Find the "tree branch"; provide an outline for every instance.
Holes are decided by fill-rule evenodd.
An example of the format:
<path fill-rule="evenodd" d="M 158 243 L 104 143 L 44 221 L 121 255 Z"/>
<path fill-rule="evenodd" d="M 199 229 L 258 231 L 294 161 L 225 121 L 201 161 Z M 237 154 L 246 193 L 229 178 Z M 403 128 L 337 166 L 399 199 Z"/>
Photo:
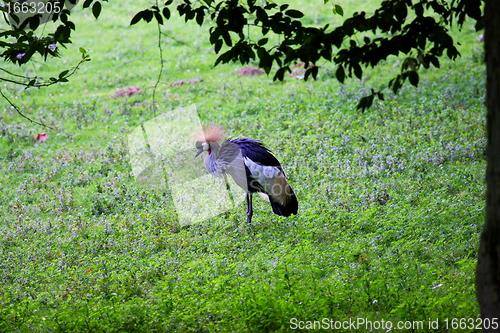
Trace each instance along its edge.
<path fill-rule="evenodd" d="M 153 89 L 152 98 L 152 105 L 153 113 L 156 117 L 156 100 L 155 102 L 156 91 L 162 76 L 164 66 L 163 61 L 163 51 L 161 45 L 161 36 L 162 34 L 160 22 L 157 22 L 158 34 L 158 41 L 157 46 L 159 50 L 160 60 L 160 70 L 158 74 L 158 76 Z M 158 0 L 156 0 L 156 4 L 158 7 Z"/>
<path fill-rule="evenodd" d="M 38 84 L 37 81 L 38 77 L 28 77 L 12 73 L 4 69 L 0 69 L 5 72 L 12 76 L 22 78 L 30 81 L 26 82 L 18 81 L 2 77 L 0 77 L 0 81 L 12 83 L 18 85 L 24 86 L 26 89 L 30 87 L 35 87 L 37 88 L 50 86 L 57 83 L 62 82 L 67 82 L 67 78 L 70 77 L 78 70 L 82 63 L 90 60 L 88 56 L 85 53 L 83 57 L 76 66 L 73 67 L 66 71 L 66 74 L 62 75 L 57 78 L 50 78 L 50 81 L 41 81 Z"/>
<path fill-rule="evenodd" d="M 0 95 L 15 109 L 18 114 L 27 120 L 31 122 L 39 125 L 49 129 L 54 130 L 54 128 L 41 122 L 36 121 L 27 116 L 23 114 L 19 108 L 14 104 L 11 101 L 3 92 L 0 88 Z"/>

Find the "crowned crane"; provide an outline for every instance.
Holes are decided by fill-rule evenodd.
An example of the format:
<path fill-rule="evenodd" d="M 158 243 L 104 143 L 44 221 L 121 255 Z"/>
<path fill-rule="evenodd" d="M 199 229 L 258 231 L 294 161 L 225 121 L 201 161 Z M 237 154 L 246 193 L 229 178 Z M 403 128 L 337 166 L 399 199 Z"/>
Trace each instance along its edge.
<path fill-rule="evenodd" d="M 208 153 L 205 159 L 205 168 L 211 174 L 218 177 L 228 174 L 232 177 L 236 184 L 246 191 L 247 211 L 247 222 L 251 223 L 253 214 L 252 201 L 252 193 L 259 192 L 267 196 L 275 214 L 286 217 L 297 213 L 298 207 L 298 201 L 292 189 L 288 183 L 282 167 L 279 162 L 272 154 L 260 141 L 247 138 L 239 138 L 221 143 L 224 133 L 221 127 L 212 125 L 195 138 L 197 151 L 195 158 L 204 151 Z"/>

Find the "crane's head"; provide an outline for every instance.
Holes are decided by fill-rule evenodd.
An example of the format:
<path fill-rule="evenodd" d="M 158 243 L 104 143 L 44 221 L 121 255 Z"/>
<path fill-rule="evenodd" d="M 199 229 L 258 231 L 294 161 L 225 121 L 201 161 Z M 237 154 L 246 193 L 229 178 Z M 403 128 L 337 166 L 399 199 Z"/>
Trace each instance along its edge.
<path fill-rule="evenodd" d="M 197 141 L 195 144 L 197 149 L 197 153 L 195 154 L 195 158 L 199 155 L 204 151 L 207 151 L 209 155 L 211 153 L 211 149 L 209 143 L 205 142 L 203 142 Z"/>
<path fill-rule="evenodd" d="M 224 135 L 224 129 L 219 125 L 215 124 L 211 124 L 211 125 L 205 128 L 193 138 L 196 142 L 195 145 L 198 151 L 195 156 L 195 159 L 199 155 L 204 151 L 207 151 L 209 155 L 214 145 L 218 145 L 222 139 Z"/>

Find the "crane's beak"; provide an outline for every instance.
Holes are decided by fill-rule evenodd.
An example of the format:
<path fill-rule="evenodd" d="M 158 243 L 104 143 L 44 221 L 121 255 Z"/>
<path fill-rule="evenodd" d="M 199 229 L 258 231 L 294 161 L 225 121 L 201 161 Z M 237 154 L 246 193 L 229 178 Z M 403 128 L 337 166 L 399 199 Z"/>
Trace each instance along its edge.
<path fill-rule="evenodd" d="M 198 148 L 197 154 L 196 152 L 194 159 L 195 158 L 203 152 L 203 147 L 202 147 Z"/>

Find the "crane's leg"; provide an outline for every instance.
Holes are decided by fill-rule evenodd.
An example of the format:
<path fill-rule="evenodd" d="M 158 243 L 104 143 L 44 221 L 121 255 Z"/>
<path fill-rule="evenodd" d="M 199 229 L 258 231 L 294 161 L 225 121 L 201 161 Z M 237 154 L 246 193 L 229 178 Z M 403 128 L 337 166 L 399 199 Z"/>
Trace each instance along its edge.
<path fill-rule="evenodd" d="M 251 192 L 247 192 L 246 198 L 247 202 L 247 222 L 251 224 L 251 222 L 253 214 L 252 203 L 252 194 Z"/>

